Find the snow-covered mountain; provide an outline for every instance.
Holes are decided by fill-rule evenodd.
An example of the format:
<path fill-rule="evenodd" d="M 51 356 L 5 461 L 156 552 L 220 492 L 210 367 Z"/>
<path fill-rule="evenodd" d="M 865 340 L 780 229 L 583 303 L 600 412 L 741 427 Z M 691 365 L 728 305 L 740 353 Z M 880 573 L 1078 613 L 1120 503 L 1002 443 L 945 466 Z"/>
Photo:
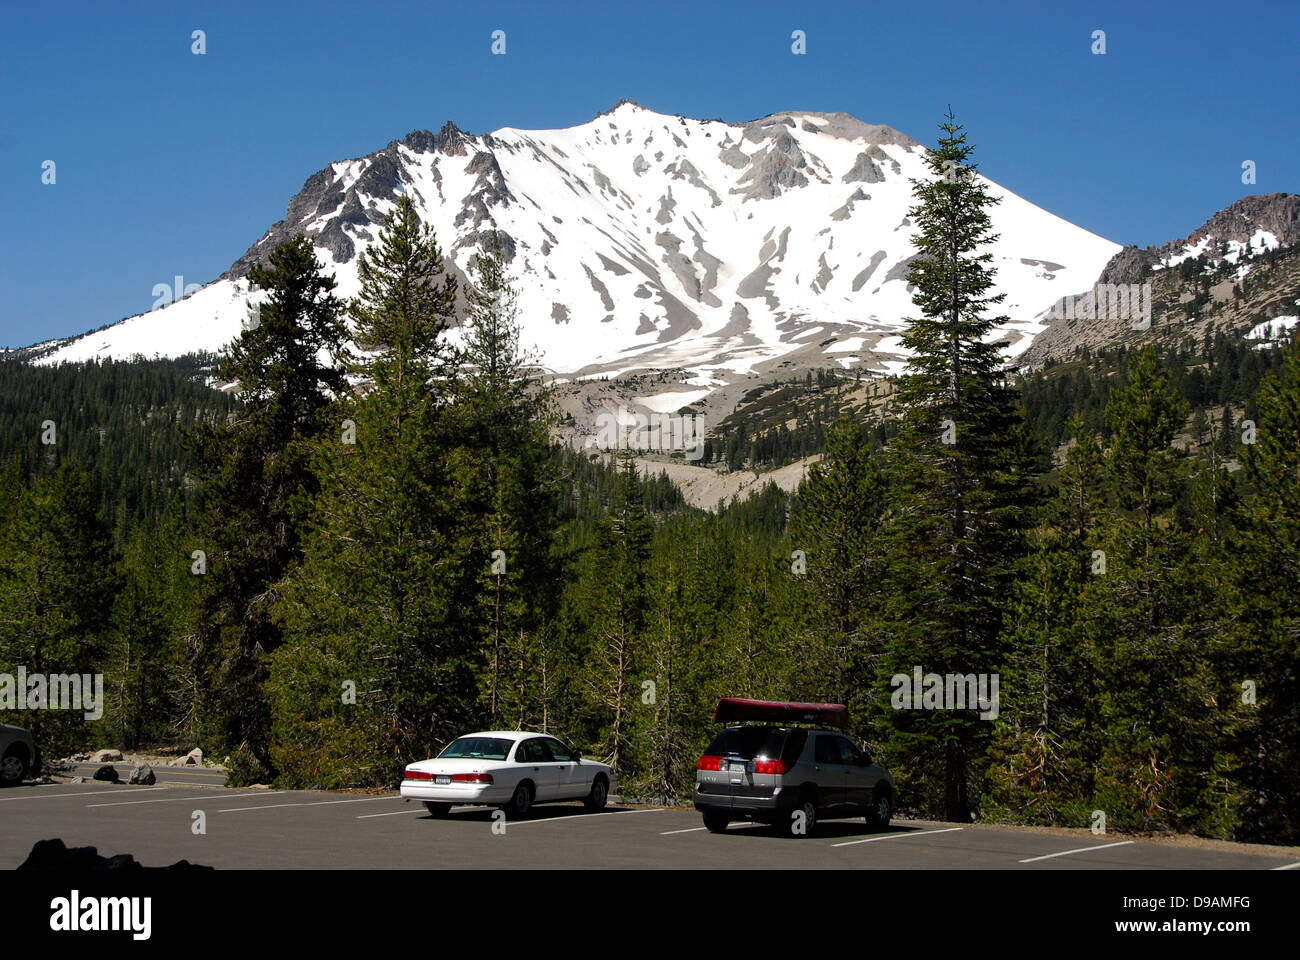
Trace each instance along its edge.
<path fill-rule="evenodd" d="M 867 124 L 843 113 L 783 112 L 744 124 L 666 116 L 625 100 L 587 123 L 567 129 L 535 131 L 507 128 L 472 137 L 448 122 L 439 133 L 415 132 L 364 158 L 334 162 L 309 179 L 278 222 L 220 278 L 181 300 L 63 344 L 42 362 L 215 351 L 238 335 L 248 312 L 247 269 L 296 231 L 309 235 L 345 297 L 357 293 L 356 258 L 372 242 L 399 194 L 408 192 L 458 269 L 464 273 L 488 230 L 503 232 L 518 288 L 524 342 L 540 351 L 544 365 L 559 374 L 588 376 L 642 369 L 683 369 L 702 394 L 727 381 L 788 366 L 840 366 L 884 373 L 900 368 L 899 335 L 913 309 L 905 278 L 912 247 L 910 178 L 925 176 L 923 145 L 890 127 Z M 990 191 L 1003 200 L 992 213 L 1000 238 L 993 249 L 1009 322 L 1001 332 L 1017 355 L 1043 327 L 1045 314 L 1059 297 L 1089 288 L 1120 246 L 1072 225 L 990 182 Z"/>

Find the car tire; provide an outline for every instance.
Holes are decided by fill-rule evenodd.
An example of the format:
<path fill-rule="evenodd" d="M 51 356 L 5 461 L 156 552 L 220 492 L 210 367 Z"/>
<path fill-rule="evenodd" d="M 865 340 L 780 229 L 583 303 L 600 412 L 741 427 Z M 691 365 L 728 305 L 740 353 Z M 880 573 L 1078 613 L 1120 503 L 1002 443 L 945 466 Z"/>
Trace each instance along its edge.
<path fill-rule="evenodd" d="M 817 822 L 817 805 L 814 797 L 809 793 L 800 798 L 799 803 L 791 813 L 788 824 L 786 828 L 788 835 L 794 838 L 805 838 L 813 835 Z M 802 822 L 802 831 L 800 827 L 799 812 L 803 813 Z"/>
<path fill-rule="evenodd" d="M 702 814 L 704 824 L 707 830 L 712 833 L 724 833 L 727 829 L 729 824 L 729 820 L 724 814 L 716 813 L 706 812 Z"/>
<path fill-rule="evenodd" d="M 598 812 L 604 809 L 608 798 L 608 784 L 604 775 L 597 775 L 594 780 L 590 792 L 584 800 L 584 807 L 589 811 Z"/>
<path fill-rule="evenodd" d="M 444 818 L 449 812 L 452 805 L 448 802 L 424 801 L 424 805 L 430 816 L 437 818 Z"/>
<path fill-rule="evenodd" d="M 891 820 L 893 811 L 892 792 L 886 787 L 879 787 L 876 792 L 871 808 L 867 812 L 865 818 L 868 827 L 873 830 L 883 830 L 887 828 Z"/>
<path fill-rule="evenodd" d="M 16 746 L 10 748 L 0 760 L 0 786 L 17 786 L 28 776 L 28 764 L 24 750 Z"/>
<path fill-rule="evenodd" d="M 502 808 L 511 819 L 520 819 L 527 815 L 532 806 L 533 798 L 533 788 L 529 782 L 521 782 L 517 787 L 510 802 Z"/>

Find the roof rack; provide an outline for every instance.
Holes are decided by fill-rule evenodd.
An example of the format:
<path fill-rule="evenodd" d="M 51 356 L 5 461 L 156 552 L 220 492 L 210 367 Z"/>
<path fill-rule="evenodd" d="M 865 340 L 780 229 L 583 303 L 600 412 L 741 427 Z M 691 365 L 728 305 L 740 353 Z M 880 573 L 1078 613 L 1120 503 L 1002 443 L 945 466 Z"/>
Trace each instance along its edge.
<path fill-rule="evenodd" d="M 718 700 L 714 716 L 714 722 L 760 721 L 792 723 L 827 724 L 848 728 L 849 722 L 847 706 L 840 704 L 787 702 L 724 697 Z"/>

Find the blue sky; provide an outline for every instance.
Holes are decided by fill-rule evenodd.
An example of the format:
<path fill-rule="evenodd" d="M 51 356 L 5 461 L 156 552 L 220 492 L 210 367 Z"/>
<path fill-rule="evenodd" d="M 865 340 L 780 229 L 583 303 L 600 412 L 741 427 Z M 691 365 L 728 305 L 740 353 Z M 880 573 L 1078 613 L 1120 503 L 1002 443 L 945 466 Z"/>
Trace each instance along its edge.
<path fill-rule="evenodd" d="M 77 333 L 150 309 L 155 283 L 212 281 L 277 219 L 306 178 L 332 160 L 364 155 L 413 129 L 438 129 L 448 118 L 472 134 L 503 127 L 548 128 L 578 125 L 625 96 L 661 112 L 742 121 L 785 109 L 844 111 L 868 122 L 889 124 L 929 144 L 948 103 L 968 129 L 983 173 L 1040 206 L 1118 243 L 1158 244 L 1191 231 L 1217 210 L 1249 193 L 1300 192 L 1300 147 L 1295 68 L 1300 3 L 1286 2 L 960 3 L 546 3 L 378 3 L 97 2 L 0 6 L 0 175 L 6 218 L 0 241 L 0 344 L 14 346 Z M 506 56 L 489 52 L 494 29 L 506 30 Z M 806 31 L 807 54 L 791 54 L 791 32 Z M 190 53 L 195 29 L 206 31 L 206 54 Z M 1255 161 L 1257 183 L 1241 183 L 1242 161 Z M 1106 54 L 1091 53 L 1093 30 L 1106 32 Z M 54 185 L 41 183 L 46 159 L 57 163 Z"/>

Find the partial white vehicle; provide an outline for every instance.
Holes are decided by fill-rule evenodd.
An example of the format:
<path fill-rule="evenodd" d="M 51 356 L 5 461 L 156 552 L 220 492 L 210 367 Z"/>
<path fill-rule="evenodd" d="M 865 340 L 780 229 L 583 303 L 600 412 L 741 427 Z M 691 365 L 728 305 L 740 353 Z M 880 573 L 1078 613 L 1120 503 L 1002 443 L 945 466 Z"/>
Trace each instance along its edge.
<path fill-rule="evenodd" d="M 522 817 L 537 803 L 582 800 L 589 811 L 601 811 L 615 788 L 615 777 L 611 766 L 582 758 L 582 754 L 551 735 L 522 731 L 487 731 L 469 734 L 450 743 L 437 757 L 407 765 L 399 791 L 404 798 L 422 801 L 432 816 L 441 817 L 457 805 L 482 805 L 502 807 L 512 819 Z"/>
<path fill-rule="evenodd" d="M 40 770 L 39 755 L 30 731 L 13 725 L 0 724 L 0 786 L 15 786 Z"/>

